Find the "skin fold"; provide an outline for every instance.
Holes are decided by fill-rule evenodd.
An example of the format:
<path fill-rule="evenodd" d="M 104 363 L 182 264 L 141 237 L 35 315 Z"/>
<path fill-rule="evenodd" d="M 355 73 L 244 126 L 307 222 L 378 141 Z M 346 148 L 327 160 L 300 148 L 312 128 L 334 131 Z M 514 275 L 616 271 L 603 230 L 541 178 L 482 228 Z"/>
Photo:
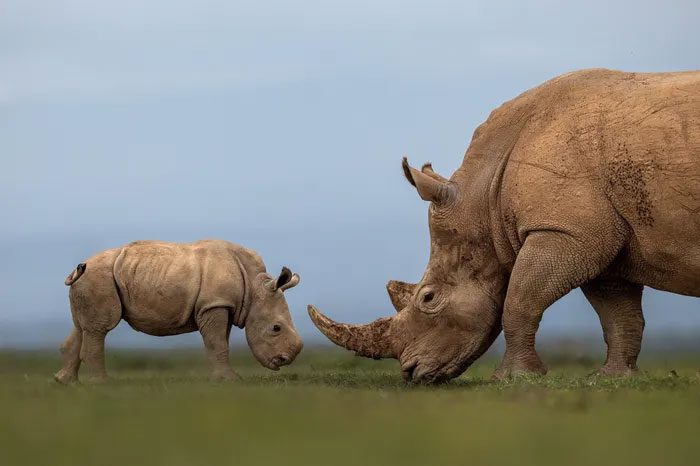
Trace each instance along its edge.
<path fill-rule="evenodd" d="M 398 358 L 405 378 L 415 382 L 436 382 L 458 376 L 489 347 L 503 329 L 507 350 L 494 375 L 498 380 L 522 373 L 547 373 L 535 349 L 535 336 L 544 310 L 571 290 L 580 287 L 600 318 L 608 351 L 602 375 L 628 375 L 636 372 L 644 325 L 641 298 L 644 286 L 690 296 L 700 296 L 700 72 L 656 73 L 628 73 L 597 69 L 564 74 L 528 91 L 498 108 L 476 129 L 461 166 L 448 180 L 434 172 L 429 163 L 419 170 L 403 163 L 404 174 L 423 200 L 429 201 L 430 257 L 424 275 L 418 284 L 390 281 L 387 288 L 398 314 L 360 327 L 333 322 L 310 305 L 309 314 L 319 329 L 334 342 L 365 356 Z"/>
<path fill-rule="evenodd" d="M 301 350 L 303 344 L 293 324 L 283 292 L 299 283 L 299 276 L 285 267 L 277 279 L 268 275 L 262 259 L 252 250 L 222 240 L 206 240 L 188 244 L 182 244 L 153 241 L 137 241 L 120 248 L 107 250 L 97 254 L 78 266 L 67 278 L 74 328 L 61 347 L 65 366 L 54 376 L 58 382 L 67 383 L 77 381 L 80 364 L 85 362 L 93 382 L 107 379 L 104 358 L 105 335 L 123 319 L 134 329 L 155 336 L 174 335 L 196 331 L 200 331 L 212 369 L 212 378 L 232 380 L 239 378 L 229 364 L 229 335 L 233 325 L 245 329 L 247 341 L 256 359 L 264 366 L 273 370 L 291 363 Z"/>

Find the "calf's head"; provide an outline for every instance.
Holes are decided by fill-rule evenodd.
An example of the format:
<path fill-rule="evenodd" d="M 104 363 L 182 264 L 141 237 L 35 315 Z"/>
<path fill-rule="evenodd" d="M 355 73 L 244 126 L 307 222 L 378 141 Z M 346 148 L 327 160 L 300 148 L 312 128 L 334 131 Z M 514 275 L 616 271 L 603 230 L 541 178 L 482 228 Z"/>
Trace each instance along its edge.
<path fill-rule="evenodd" d="M 303 344 L 293 324 L 285 297 L 283 292 L 299 284 L 300 276 L 294 273 L 284 266 L 279 277 L 275 278 L 265 273 L 258 274 L 253 281 L 252 298 L 251 308 L 245 323 L 245 330 L 247 341 L 256 359 L 264 366 L 275 371 L 280 367 L 291 363 L 302 349 Z"/>
<path fill-rule="evenodd" d="M 367 325 L 351 325 L 335 322 L 319 312 L 315 307 L 309 305 L 309 314 L 316 326 L 332 341 L 363 356 L 375 358 L 395 358 L 399 360 L 404 378 L 409 381 L 424 383 L 438 382 L 458 376 L 491 345 L 501 330 L 501 316 L 507 278 L 498 261 L 489 237 L 488 220 L 474 208 L 472 198 L 458 189 L 457 184 L 437 175 L 428 164 L 420 171 L 410 167 L 404 159 L 404 173 L 423 199 L 431 202 L 429 217 L 431 248 L 429 263 L 420 282 L 415 285 L 391 280 L 386 287 L 397 314 L 392 317 L 379 319 Z M 475 214 L 467 219 L 471 211 Z"/>

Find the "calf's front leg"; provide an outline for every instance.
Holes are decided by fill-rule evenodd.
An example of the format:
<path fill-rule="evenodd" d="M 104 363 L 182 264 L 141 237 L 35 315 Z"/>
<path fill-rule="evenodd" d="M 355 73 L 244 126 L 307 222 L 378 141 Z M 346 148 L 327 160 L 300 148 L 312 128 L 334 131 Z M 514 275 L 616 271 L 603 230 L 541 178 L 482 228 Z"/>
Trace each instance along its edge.
<path fill-rule="evenodd" d="M 228 339 L 230 331 L 229 316 L 229 310 L 225 308 L 214 308 L 201 311 L 195 316 L 196 323 L 202 336 L 209 361 L 211 365 L 211 377 L 216 380 L 239 380 L 240 378 L 231 367 L 229 361 L 229 343 Z"/>

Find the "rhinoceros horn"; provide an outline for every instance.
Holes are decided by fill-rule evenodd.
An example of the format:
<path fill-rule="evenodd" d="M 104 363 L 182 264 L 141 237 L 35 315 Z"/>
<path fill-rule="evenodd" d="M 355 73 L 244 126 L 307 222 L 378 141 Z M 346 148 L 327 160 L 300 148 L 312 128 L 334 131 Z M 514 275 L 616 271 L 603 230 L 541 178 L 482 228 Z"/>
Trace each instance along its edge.
<path fill-rule="evenodd" d="M 417 285 L 396 280 L 391 280 L 387 283 L 386 288 L 393 306 L 397 312 L 400 312 L 409 305 L 416 286 Z"/>
<path fill-rule="evenodd" d="M 381 318 L 365 325 L 352 325 L 335 322 L 320 312 L 310 304 L 307 310 L 311 319 L 319 330 L 334 343 L 354 352 L 358 355 L 375 359 L 388 358 L 396 358 L 397 356 L 392 346 L 392 341 L 389 332 L 392 318 Z"/>

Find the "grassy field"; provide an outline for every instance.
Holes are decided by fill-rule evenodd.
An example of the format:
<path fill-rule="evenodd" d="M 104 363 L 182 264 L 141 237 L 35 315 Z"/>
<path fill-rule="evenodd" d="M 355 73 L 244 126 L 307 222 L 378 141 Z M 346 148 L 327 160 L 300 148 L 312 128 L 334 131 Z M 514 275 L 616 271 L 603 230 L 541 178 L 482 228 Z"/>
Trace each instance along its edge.
<path fill-rule="evenodd" d="M 374 361 L 357 358 L 348 353 L 327 349 L 306 349 L 293 365 L 273 374 L 257 365 L 244 351 L 236 351 L 235 366 L 245 380 L 235 384 L 209 382 L 203 352 L 108 352 L 108 367 L 114 380 L 107 385 L 62 387 L 53 382 L 50 375 L 60 366 L 57 355 L 44 352 L 0 352 L 0 465 L 216 465 L 223 464 L 248 465 L 435 465 L 442 464 L 497 465 L 518 464 L 557 465 L 612 464 L 649 465 L 700 464 L 700 358 L 644 359 L 645 376 L 620 381 L 587 376 L 599 363 L 588 359 L 544 358 L 551 365 L 548 377 L 495 384 L 488 379 L 496 361 L 485 359 L 456 381 L 437 387 L 407 387 L 402 383 L 396 361 Z"/>

